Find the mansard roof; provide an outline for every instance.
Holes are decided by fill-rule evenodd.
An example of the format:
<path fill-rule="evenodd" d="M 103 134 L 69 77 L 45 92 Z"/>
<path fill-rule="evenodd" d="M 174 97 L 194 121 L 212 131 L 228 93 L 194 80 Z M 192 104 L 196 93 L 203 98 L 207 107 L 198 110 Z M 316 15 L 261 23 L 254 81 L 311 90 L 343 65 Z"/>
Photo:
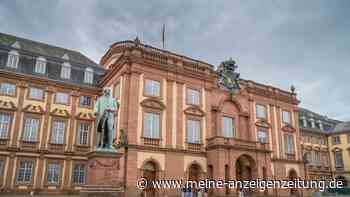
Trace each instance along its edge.
<path fill-rule="evenodd" d="M 43 56 L 52 57 L 60 59 L 64 56 L 68 56 L 70 61 L 81 64 L 93 66 L 97 66 L 97 64 L 93 61 L 84 55 L 77 51 L 72 50 L 55 46 L 40 42 L 27 39 L 3 33 L 0 32 L 0 45 L 6 46 L 8 47 L 12 47 L 15 43 L 20 46 L 20 50 L 35 54 L 39 54 Z"/>
<path fill-rule="evenodd" d="M 0 70 L 2 71 L 18 73 L 19 74 L 30 75 L 34 77 L 44 78 L 87 87 L 97 87 L 101 77 L 105 74 L 106 70 L 79 52 L 39 42 L 2 33 L 0 33 Z M 14 51 L 14 50 L 18 52 L 19 58 L 18 68 L 16 69 L 6 67 L 7 60 L 9 51 Z M 46 74 L 35 73 L 35 69 L 36 59 L 39 57 L 43 57 L 46 61 Z M 71 66 L 71 75 L 70 79 L 62 79 L 60 76 L 62 64 L 67 61 Z M 84 83 L 84 72 L 87 67 L 93 69 L 94 75 L 94 80 L 92 84 Z"/>

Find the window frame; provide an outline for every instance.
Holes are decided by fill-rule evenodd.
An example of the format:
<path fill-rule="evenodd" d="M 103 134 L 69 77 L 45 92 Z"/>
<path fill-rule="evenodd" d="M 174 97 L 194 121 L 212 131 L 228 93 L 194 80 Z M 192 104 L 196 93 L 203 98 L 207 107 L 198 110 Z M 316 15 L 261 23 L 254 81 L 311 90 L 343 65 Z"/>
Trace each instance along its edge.
<path fill-rule="evenodd" d="M 256 103 L 255 108 L 255 115 L 257 119 L 262 120 L 267 120 L 268 114 L 267 109 L 267 105 L 260 103 Z M 263 108 L 264 110 L 264 117 L 260 117 L 258 114 L 258 106 Z"/>
<path fill-rule="evenodd" d="M 332 145 L 336 145 L 341 144 L 341 139 L 339 135 L 334 135 L 336 136 L 332 136 Z M 336 143 L 334 139 L 338 139 Z"/>
<path fill-rule="evenodd" d="M 8 114 L 6 115 L 10 116 L 10 118 L 9 125 L 7 129 L 8 129 L 7 132 L 7 136 L 6 138 L 2 138 L 0 134 L 0 140 L 9 140 L 11 135 L 13 120 L 13 118 L 14 112 L 9 111 L 11 112 L 7 111 L 9 110 L 0 110 L 0 114 Z"/>
<path fill-rule="evenodd" d="M 68 124 L 68 120 L 64 118 L 61 118 L 53 116 L 51 120 L 51 125 L 49 126 L 51 126 L 49 141 L 50 144 L 59 145 L 65 145 L 67 132 Z M 64 123 L 63 136 L 63 142 L 61 143 L 57 143 L 53 142 L 54 123 L 55 122 L 57 121 L 60 121 Z"/>
<path fill-rule="evenodd" d="M 270 143 L 270 135 L 268 130 L 263 128 L 258 127 L 257 130 L 257 141 L 260 143 L 266 144 Z M 266 141 L 260 141 L 259 134 L 259 132 L 264 132 L 266 135 Z"/>
<path fill-rule="evenodd" d="M 34 71 L 37 74 L 45 75 L 46 73 L 47 62 L 46 58 L 45 58 L 41 56 L 37 57 L 36 59 Z M 43 72 L 41 72 L 40 68 L 41 70 L 43 67 Z"/>
<path fill-rule="evenodd" d="M 69 92 L 67 91 L 56 91 L 56 93 L 54 95 L 54 103 L 57 104 L 61 105 L 65 105 L 69 106 L 71 101 L 69 100 L 71 100 L 71 96 Z M 57 100 L 57 95 L 60 93 L 66 94 L 68 98 L 67 99 L 67 103 L 59 102 Z"/>
<path fill-rule="evenodd" d="M 92 100 L 94 100 L 93 96 L 84 94 L 83 94 L 79 96 L 79 107 L 82 108 L 87 108 L 92 109 L 93 105 L 94 105 L 94 101 Z M 82 99 L 82 97 L 90 97 L 91 99 L 90 105 L 82 105 L 81 101 Z"/>
<path fill-rule="evenodd" d="M 0 95 L 5 96 L 17 97 L 17 93 L 18 89 L 17 84 L 14 82 L 9 81 L 5 80 L 4 81 L 0 81 Z M 15 87 L 14 94 L 8 94 L 1 91 L 1 88 L 2 84 L 6 84 L 4 83 L 14 85 Z"/>
<path fill-rule="evenodd" d="M 77 186 L 86 184 L 87 178 L 87 164 L 84 162 L 80 162 L 76 161 L 78 162 L 73 162 L 72 169 L 71 179 L 72 185 L 76 185 Z M 74 175 L 75 170 L 75 166 L 77 166 L 78 165 L 84 165 L 84 179 L 83 183 L 79 182 L 75 182 L 75 173 Z"/>
<path fill-rule="evenodd" d="M 75 144 L 79 146 L 89 147 L 90 145 L 90 140 L 92 133 L 91 135 L 92 127 L 92 123 L 91 121 L 79 120 L 77 122 L 77 126 L 76 137 Z M 89 127 L 87 137 L 87 144 L 81 144 L 80 141 L 80 125 L 82 124 L 89 124 Z"/>
<path fill-rule="evenodd" d="M 185 101 L 186 105 L 196 106 L 200 106 L 198 107 L 202 106 L 202 93 L 201 89 L 193 86 L 188 86 L 186 87 L 185 88 Z M 199 103 L 198 104 L 192 103 L 189 101 L 188 94 L 188 90 L 190 90 L 197 91 L 199 96 L 198 101 Z"/>
<path fill-rule="evenodd" d="M 185 127 L 186 131 L 185 142 L 188 144 L 196 144 L 201 145 L 203 144 L 203 140 L 202 139 L 203 133 L 202 133 L 203 131 L 202 118 L 194 116 L 187 115 L 186 119 L 185 120 Z M 199 143 L 191 142 L 189 142 L 188 135 L 189 134 L 188 125 L 187 125 L 189 120 L 194 121 L 198 121 L 199 123 Z"/>
<path fill-rule="evenodd" d="M 46 168 L 45 181 L 45 185 L 48 186 L 57 186 L 61 185 L 62 181 L 63 167 L 63 161 L 59 160 L 48 160 L 46 164 Z M 56 182 L 49 182 L 49 165 L 51 164 L 58 164 L 60 167 L 58 174 L 58 181 Z"/>
<path fill-rule="evenodd" d="M 225 138 L 235 138 L 236 136 L 236 128 L 235 119 L 236 121 L 235 117 L 230 116 L 223 114 L 222 118 L 221 119 L 222 136 Z M 231 137 L 225 136 L 224 119 L 227 118 L 228 118 L 232 120 L 232 125 L 231 125 L 232 130 L 231 133 L 232 131 L 232 135 Z"/>
<path fill-rule="evenodd" d="M 20 56 L 19 52 L 16 50 L 12 50 L 8 52 L 7 60 L 6 65 L 5 67 L 7 68 L 14 69 L 18 69 Z M 15 61 L 15 63 L 12 62 Z M 11 65 L 10 63 L 11 60 Z M 13 59 L 14 58 L 16 59 Z"/>
<path fill-rule="evenodd" d="M 295 147 L 295 143 L 296 143 L 294 138 L 294 134 L 286 132 L 283 134 L 284 138 L 284 142 L 285 154 L 290 155 L 295 155 L 296 152 Z M 287 149 L 288 149 L 288 145 L 289 145 L 286 139 L 286 136 L 290 136 L 292 140 L 293 144 L 291 145 L 293 145 L 292 152 L 288 152 Z M 287 142 L 287 146 L 286 144 Z"/>
<path fill-rule="evenodd" d="M 42 128 L 41 122 L 42 124 L 42 119 L 40 115 L 39 115 L 28 113 L 29 114 L 24 114 L 23 119 L 22 125 L 21 138 L 20 138 L 22 142 L 38 143 L 39 142 L 39 138 L 41 131 L 41 126 Z M 25 129 L 26 120 L 30 118 L 31 119 L 38 119 L 39 123 L 38 124 L 38 130 L 36 134 L 36 138 L 35 141 L 29 141 L 24 139 Z"/>
<path fill-rule="evenodd" d="M 142 136 L 140 137 L 148 139 L 161 140 L 162 138 L 162 111 L 154 109 L 146 108 L 143 109 L 142 118 Z M 159 138 L 151 137 L 145 136 L 145 115 L 146 113 L 150 113 L 157 114 L 159 117 Z"/>
<path fill-rule="evenodd" d="M 61 79 L 65 79 L 67 80 L 71 79 L 71 76 L 72 72 L 71 74 L 72 69 L 72 65 L 68 62 L 64 62 L 61 64 L 60 77 Z M 66 71 L 64 71 L 64 69 L 69 69 Z M 66 73 L 69 76 L 65 76 Z"/>
<path fill-rule="evenodd" d="M 29 88 L 28 86 L 27 94 L 27 98 L 28 100 L 43 101 L 45 100 L 45 89 L 43 87 L 35 86 L 30 86 Z M 31 95 L 31 90 L 33 89 L 37 89 L 42 90 L 43 93 L 42 98 L 38 99 L 40 98 L 32 98 Z"/>
<path fill-rule="evenodd" d="M 84 71 L 84 77 L 83 82 L 87 84 L 93 84 L 94 78 L 94 70 L 90 67 L 86 67 Z"/>
<path fill-rule="evenodd" d="M 33 185 L 35 172 L 36 163 L 35 159 L 31 158 L 27 157 L 29 158 L 24 157 L 23 158 L 19 158 L 17 162 L 16 174 L 15 181 L 16 185 Z M 31 162 L 32 164 L 31 169 L 31 173 L 30 180 L 28 181 L 21 181 L 17 179 L 19 179 L 20 169 L 20 165 L 22 161 L 24 161 Z"/>
<path fill-rule="evenodd" d="M 281 115 L 282 117 L 282 122 L 285 124 L 292 125 L 292 119 L 291 115 L 292 117 L 291 111 L 286 109 L 282 109 Z M 288 119 L 289 122 L 285 121 L 284 116 L 285 113 L 288 113 L 289 119 L 288 117 L 289 121 Z"/>
<path fill-rule="evenodd" d="M 344 168 L 344 164 L 343 151 L 341 150 L 335 150 L 334 153 L 334 167 L 337 168 Z M 337 163 L 337 158 L 336 154 L 340 154 L 341 158 L 341 166 L 339 166 L 337 165 L 338 161 Z"/>
<path fill-rule="evenodd" d="M 157 79 L 146 76 L 145 78 L 144 76 L 143 85 L 143 96 L 146 97 L 161 98 L 162 98 L 162 86 L 163 88 L 162 84 L 162 80 L 161 79 Z M 157 95 L 152 95 L 147 93 L 146 91 L 146 87 L 147 81 L 154 81 L 159 83 L 159 93 L 158 97 Z"/>

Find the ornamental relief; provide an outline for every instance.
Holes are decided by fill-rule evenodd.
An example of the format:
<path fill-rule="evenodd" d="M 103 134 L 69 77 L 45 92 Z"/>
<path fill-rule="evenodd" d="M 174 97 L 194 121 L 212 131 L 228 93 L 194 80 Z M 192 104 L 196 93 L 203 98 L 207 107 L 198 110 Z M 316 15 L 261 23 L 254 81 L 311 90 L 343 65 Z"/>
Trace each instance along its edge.
<path fill-rule="evenodd" d="M 150 108 L 161 110 L 165 109 L 165 104 L 164 106 L 163 102 L 158 99 L 154 98 L 146 98 L 148 99 L 144 99 L 141 103 L 140 102 L 141 106 L 145 107 Z"/>
<path fill-rule="evenodd" d="M 205 114 L 205 113 L 200 107 L 196 106 L 191 106 L 187 107 L 184 111 L 184 113 L 188 115 L 199 116 L 204 116 Z"/>
<path fill-rule="evenodd" d="M 64 117 L 70 117 L 70 113 L 67 111 L 69 110 L 56 108 L 51 112 L 51 115 L 59 116 Z"/>
<path fill-rule="evenodd" d="M 266 121 L 267 120 L 260 119 L 256 121 L 255 125 L 259 127 L 267 128 L 271 128 L 271 124 Z"/>
<path fill-rule="evenodd" d="M 17 108 L 13 102 L 11 101 L 6 101 L 0 100 L 0 109 L 11 110 L 16 110 Z"/>
<path fill-rule="evenodd" d="M 39 105 L 29 104 L 30 105 L 26 105 L 23 109 L 24 112 L 33 113 L 41 113 L 39 114 L 45 113 L 45 111 L 42 107 L 42 106 Z"/>
<path fill-rule="evenodd" d="M 292 126 L 293 125 L 287 124 L 286 125 L 282 127 L 282 131 L 289 132 L 294 132 L 297 130 Z"/>

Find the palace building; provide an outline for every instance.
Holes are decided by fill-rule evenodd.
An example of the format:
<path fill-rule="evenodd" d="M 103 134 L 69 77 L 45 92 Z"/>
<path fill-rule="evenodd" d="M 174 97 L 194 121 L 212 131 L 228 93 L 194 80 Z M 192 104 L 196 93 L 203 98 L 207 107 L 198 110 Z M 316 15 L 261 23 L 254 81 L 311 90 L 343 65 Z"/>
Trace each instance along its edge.
<path fill-rule="evenodd" d="M 198 60 L 144 44 L 138 40 L 117 42 L 111 45 L 98 65 L 79 52 L 0 33 L 0 187 L 2 192 L 78 193 L 87 183 L 89 176 L 89 154 L 95 150 L 96 143 L 95 120 L 92 108 L 97 97 L 102 94 L 103 88 L 110 87 L 113 91 L 113 95 L 121 105 L 116 119 L 117 125 L 116 150 L 123 155 L 120 160 L 118 175 L 126 187 L 127 196 L 136 196 L 141 191 L 136 188 L 136 181 L 143 176 L 147 179 L 170 179 L 199 180 L 204 178 L 227 180 L 272 179 L 284 179 L 305 178 L 309 176 L 333 176 L 333 171 L 341 170 L 348 171 L 348 167 L 340 166 L 338 152 L 343 152 L 345 164 L 349 156 L 347 147 L 329 143 L 334 141 L 328 132 L 329 126 L 341 140 L 346 141 L 346 125 L 336 131 L 339 121 L 328 120 L 319 124 L 318 120 L 311 122 L 311 128 L 308 128 L 309 113 L 298 107 L 299 102 L 293 89 L 289 91 L 244 79 L 239 80 L 240 89 L 233 92 L 222 81 L 233 83 L 218 73 L 220 69 L 231 69 L 236 66 L 233 60 L 225 61 L 216 69 L 214 65 Z M 165 190 L 145 189 L 149 196 L 178 196 L 181 189 Z M 208 191 L 213 195 L 227 195 L 236 194 L 234 189 L 222 188 Z M 316 159 L 314 165 L 306 166 L 302 154 L 310 150 Z M 288 196 L 301 191 L 294 190 L 267 190 L 265 194 L 275 194 Z M 120 130 L 124 131 L 127 138 L 127 149 L 120 144 Z M 322 141 L 321 145 L 312 146 L 311 142 Z M 334 167 L 332 157 L 337 158 Z M 305 114 L 300 118 L 300 113 Z"/>

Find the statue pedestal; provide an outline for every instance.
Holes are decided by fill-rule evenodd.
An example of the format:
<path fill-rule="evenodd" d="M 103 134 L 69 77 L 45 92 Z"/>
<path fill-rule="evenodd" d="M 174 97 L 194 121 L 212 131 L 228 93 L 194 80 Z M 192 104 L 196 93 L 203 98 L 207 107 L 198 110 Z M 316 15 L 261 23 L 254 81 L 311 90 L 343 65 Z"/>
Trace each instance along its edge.
<path fill-rule="evenodd" d="M 88 163 L 87 176 L 87 183 L 80 192 L 80 197 L 119 197 L 123 196 L 124 191 L 123 190 L 123 182 L 122 173 L 120 170 L 120 159 L 123 154 L 117 152 L 111 151 L 102 151 L 100 150 L 89 153 L 88 157 L 89 159 Z"/>

